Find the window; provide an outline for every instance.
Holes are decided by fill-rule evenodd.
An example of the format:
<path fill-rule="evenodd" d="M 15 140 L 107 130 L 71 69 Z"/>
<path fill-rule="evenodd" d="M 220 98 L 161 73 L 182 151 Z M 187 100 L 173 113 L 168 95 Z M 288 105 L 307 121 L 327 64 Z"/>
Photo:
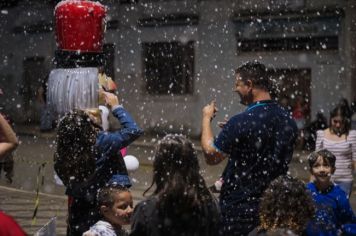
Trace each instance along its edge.
<path fill-rule="evenodd" d="M 0 9 L 11 7 L 14 7 L 18 5 L 19 0 L 8 0 L 6 1 L 0 1 Z"/>
<path fill-rule="evenodd" d="M 104 68 L 105 74 L 109 76 L 114 80 L 115 80 L 115 71 L 114 67 L 115 55 L 115 44 L 105 44 L 103 45 L 104 61 Z"/>
<path fill-rule="evenodd" d="M 199 22 L 199 16 L 195 14 L 175 13 L 176 14 L 171 14 L 154 17 L 143 18 L 139 19 L 138 24 L 140 26 L 149 27 L 170 26 L 178 26 L 193 25 L 197 25 Z"/>
<path fill-rule="evenodd" d="M 309 37 L 289 38 L 285 38 L 253 39 L 238 39 L 238 51 L 243 52 L 273 51 L 298 51 L 296 50 L 304 51 L 327 50 L 338 50 L 338 36 L 330 36 L 328 37 Z"/>
<path fill-rule="evenodd" d="M 119 3 L 122 4 L 133 4 L 138 3 L 138 0 L 119 0 Z"/>
<path fill-rule="evenodd" d="M 23 109 L 23 117 L 26 122 L 34 122 L 39 121 L 39 115 L 40 113 L 38 103 L 38 89 L 43 86 L 44 81 L 45 82 L 48 75 L 48 62 L 46 62 L 44 57 L 36 56 L 32 57 L 25 57 L 23 61 L 23 70 L 22 81 L 20 89 L 20 92 L 22 96 L 23 101 L 22 105 Z"/>
<path fill-rule="evenodd" d="M 238 52 L 287 51 L 309 51 L 330 50 L 337 51 L 339 46 L 339 36 L 342 32 L 341 26 L 342 24 L 342 17 L 341 13 L 336 12 L 332 13 L 324 13 L 321 16 L 316 13 L 293 15 L 289 17 L 269 17 L 265 16 L 261 17 L 240 18 L 236 18 L 235 22 L 236 28 L 237 46 Z"/>
<path fill-rule="evenodd" d="M 147 43 L 143 43 L 143 54 L 144 78 L 146 82 L 146 89 L 149 94 L 158 94 L 162 95 L 167 94 L 189 94 L 193 93 L 194 63 L 194 41 L 190 41 L 185 44 L 178 42 L 167 42 Z"/>

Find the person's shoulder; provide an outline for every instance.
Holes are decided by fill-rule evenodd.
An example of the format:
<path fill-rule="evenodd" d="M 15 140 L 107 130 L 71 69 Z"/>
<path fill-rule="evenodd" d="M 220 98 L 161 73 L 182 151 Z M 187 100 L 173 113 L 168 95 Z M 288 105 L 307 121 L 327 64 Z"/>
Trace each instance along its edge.
<path fill-rule="evenodd" d="M 158 201 L 156 197 L 152 196 L 150 197 L 146 198 L 148 199 L 143 200 L 136 205 L 135 209 L 138 210 L 138 209 L 143 210 L 148 212 L 153 210 L 153 208 L 154 210 L 157 203 L 157 201 Z"/>
<path fill-rule="evenodd" d="M 320 196 L 320 193 L 317 188 L 314 182 L 310 182 L 306 184 L 306 188 L 307 192 L 311 195 L 313 199 L 317 201 L 318 197 L 316 196 Z"/>
<path fill-rule="evenodd" d="M 310 182 L 306 184 L 306 187 L 309 191 L 314 192 L 316 189 L 316 187 L 314 183 L 312 182 Z"/>
<path fill-rule="evenodd" d="M 293 122 L 294 122 L 294 119 L 292 117 L 291 111 L 283 107 L 279 104 L 278 103 L 273 101 L 274 102 L 271 102 L 269 106 L 271 107 L 270 112 L 275 116 L 277 116 L 281 118 L 286 121 Z"/>
<path fill-rule="evenodd" d="M 138 232 L 141 231 L 140 228 L 148 228 L 155 227 L 156 224 L 158 219 L 159 219 L 157 207 L 157 202 L 158 200 L 154 197 L 150 197 L 140 202 L 135 206 L 132 218 L 133 225 L 131 226 L 135 229 L 133 230 Z M 148 225 L 147 222 L 151 222 Z"/>
<path fill-rule="evenodd" d="M 97 233 L 92 231 L 93 230 L 89 230 L 85 232 L 84 231 L 83 236 L 98 236 L 98 234 Z"/>
<path fill-rule="evenodd" d="M 108 222 L 101 220 L 95 223 L 95 224 L 91 226 L 89 230 L 84 233 L 83 236 L 94 236 L 99 235 L 100 232 L 107 233 L 104 235 L 114 235 L 114 230 L 112 225 Z"/>
<path fill-rule="evenodd" d="M 245 110 L 243 110 L 243 111 L 233 115 L 230 119 L 241 119 L 246 117 L 249 116 L 249 112 Z"/>
<path fill-rule="evenodd" d="M 334 184 L 332 192 L 333 192 L 333 195 L 347 199 L 347 195 L 346 194 L 338 184 Z"/>
<path fill-rule="evenodd" d="M 356 139 L 356 130 L 350 130 L 349 133 L 348 137 L 349 135 L 349 138 Z"/>
<path fill-rule="evenodd" d="M 249 121 L 250 118 L 247 117 L 249 116 L 248 113 L 245 111 L 243 111 L 243 112 L 235 114 L 229 118 L 226 124 L 227 124 L 227 128 L 229 126 L 231 129 L 231 126 L 240 125 L 245 122 Z"/>
<path fill-rule="evenodd" d="M 154 196 L 150 196 L 140 202 L 140 204 L 144 204 L 148 205 L 146 204 L 156 203 L 158 201 L 157 197 L 153 195 Z"/>
<path fill-rule="evenodd" d="M 325 130 L 317 130 L 317 136 L 324 136 L 324 134 Z"/>

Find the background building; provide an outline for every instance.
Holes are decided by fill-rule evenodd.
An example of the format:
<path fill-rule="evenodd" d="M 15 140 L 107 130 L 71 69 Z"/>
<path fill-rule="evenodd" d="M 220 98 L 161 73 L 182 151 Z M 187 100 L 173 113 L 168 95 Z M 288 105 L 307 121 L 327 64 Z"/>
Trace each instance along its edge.
<path fill-rule="evenodd" d="M 270 74 L 278 85 L 278 98 L 288 97 L 291 106 L 299 96 L 308 105 L 311 119 L 321 109 L 327 115 L 330 108 L 342 97 L 352 101 L 356 95 L 356 50 L 356 2 L 352 0 L 248 0 L 241 1 L 225 0 L 127 0 L 115 1 L 100 1 L 108 7 L 107 27 L 104 50 L 107 56 L 106 72 L 113 77 L 120 87 L 120 95 L 126 108 L 131 112 L 146 131 L 163 132 L 182 132 L 197 137 L 200 133 L 201 108 L 210 101 L 216 98 L 219 109 L 218 120 L 245 109 L 239 104 L 239 98 L 232 91 L 234 84 L 234 69 L 247 61 L 257 59 L 271 68 Z M 6 95 L 0 98 L 0 105 L 18 122 L 37 122 L 39 118 L 39 105 L 36 99 L 37 89 L 54 66 L 52 62 L 56 48 L 54 34 L 53 14 L 56 1 L 25 0 L 2 2 L 0 18 L 1 29 L 0 36 L 0 86 Z"/>

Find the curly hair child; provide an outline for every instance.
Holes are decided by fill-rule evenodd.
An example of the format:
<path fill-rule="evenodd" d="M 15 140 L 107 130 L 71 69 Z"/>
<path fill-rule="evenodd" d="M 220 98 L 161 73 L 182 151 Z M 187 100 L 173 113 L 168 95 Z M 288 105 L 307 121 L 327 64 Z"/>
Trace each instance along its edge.
<path fill-rule="evenodd" d="M 257 234 L 249 234 L 252 235 L 263 235 L 263 233 L 274 231 L 282 228 L 290 230 L 297 235 L 301 235 L 304 231 L 309 220 L 313 217 L 315 210 L 314 204 L 309 192 L 306 189 L 305 185 L 302 181 L 287 175 L 276 178 L 265 191 L 261 199 L 259 216 L 260 222 Z"/>

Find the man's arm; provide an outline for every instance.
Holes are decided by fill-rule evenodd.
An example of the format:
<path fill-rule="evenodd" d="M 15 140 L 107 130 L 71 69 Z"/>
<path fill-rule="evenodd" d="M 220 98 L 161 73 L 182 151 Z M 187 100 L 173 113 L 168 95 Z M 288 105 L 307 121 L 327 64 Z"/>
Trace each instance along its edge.
<path fill-rule="evenodd" d="M 0 113 L 0 133 L 2 137 L 2 139 L 0 143 L 0 159 L 2 158 L 8 153 L 12 151 L 17 147 L 18 143 L 18 141 L 16 135 L 9 124 L 8 123 L 2 115 Z"/>
<path fill-rule="evenodd" d="M 202 128 L 201 143 L 202 148 L 206 162 L 209 165 L 214 165 L 218 164 L 225 159 L 225 155 L 214 147 L 213 143 L 214 139 L 213 133 L 211 127 L 211 121 L 215 115 L 215 114 L 217 110 L 214 101 L 209 104 L 203 108 Z"/>

